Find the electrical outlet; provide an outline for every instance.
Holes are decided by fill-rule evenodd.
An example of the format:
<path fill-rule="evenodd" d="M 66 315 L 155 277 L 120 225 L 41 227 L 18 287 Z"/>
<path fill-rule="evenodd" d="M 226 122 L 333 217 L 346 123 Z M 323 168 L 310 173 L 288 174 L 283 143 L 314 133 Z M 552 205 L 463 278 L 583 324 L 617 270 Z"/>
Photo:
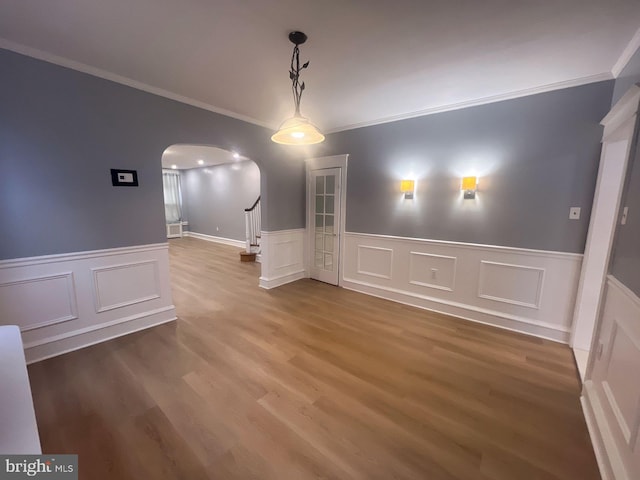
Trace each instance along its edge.
<path fill-rule="evenodd" d="M 628 212 L 628 208 L 626 205 L 623 209 L 623 211 L 621 219 L 621 225 L 625 225 L 627 220 Z"/>
<path fill-rule="evenodd" d="M 570 210 L 569 215 L 569 219 L 576 220 L 580 218 L 581 207 L 571 207 Z"/>
<path fill-rule="evenodd" d="M 219 230 L 219 228 L 217 225 L 216 227 L 216 232 L 220 231 Z"/>

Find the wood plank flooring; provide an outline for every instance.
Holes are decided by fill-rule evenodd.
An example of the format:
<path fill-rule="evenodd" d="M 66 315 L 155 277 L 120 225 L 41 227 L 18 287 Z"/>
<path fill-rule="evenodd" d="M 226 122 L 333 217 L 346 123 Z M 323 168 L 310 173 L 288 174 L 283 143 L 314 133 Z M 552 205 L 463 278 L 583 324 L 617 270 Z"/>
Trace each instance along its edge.
<path fill-rule="evenodd" d="M 80 479 L 276 479 L 280 480 L 347 479 L 591 480 L 600 478 L 579 403 L 580 385 L 570 349 L 566 346 L 385 301 L 306 279 L 269 291 L 257 287 L 260 265 L 240 262 L 237 249 L 185 237 L 170 243 L 173 295 L 180 320 L 32 365 L 29 369 L 43 452 L 80 454 Z"/>

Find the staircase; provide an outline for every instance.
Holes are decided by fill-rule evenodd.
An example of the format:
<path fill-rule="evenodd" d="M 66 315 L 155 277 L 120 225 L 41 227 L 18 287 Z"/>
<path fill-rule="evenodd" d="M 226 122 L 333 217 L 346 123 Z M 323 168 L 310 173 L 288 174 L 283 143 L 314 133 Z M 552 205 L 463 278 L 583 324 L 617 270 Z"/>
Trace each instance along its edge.
<path fill-rule="evenodd" d="M 245 209 L 246 248 L 246 250 L 240 253 L 241 262 L 255 262 L 257 257 L 260 253 L 261 225 L 261 218 L 260 195 L 251 207 Z"/>

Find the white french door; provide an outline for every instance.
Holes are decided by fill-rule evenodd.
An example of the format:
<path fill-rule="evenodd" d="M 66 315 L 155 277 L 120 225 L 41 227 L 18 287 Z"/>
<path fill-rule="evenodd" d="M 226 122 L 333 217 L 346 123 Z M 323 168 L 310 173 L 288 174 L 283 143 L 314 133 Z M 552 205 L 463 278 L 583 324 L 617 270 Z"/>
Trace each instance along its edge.
<path fill-rule="evenodd" d="M 341 197 L 340 192 L 341 168 L 330 168 L 326 169 L 312 170 L 310 174 L 308 213 L 310 220 L 310 277 L 334 285 L 338 285 L 340 249 L 340 231 Z"/>

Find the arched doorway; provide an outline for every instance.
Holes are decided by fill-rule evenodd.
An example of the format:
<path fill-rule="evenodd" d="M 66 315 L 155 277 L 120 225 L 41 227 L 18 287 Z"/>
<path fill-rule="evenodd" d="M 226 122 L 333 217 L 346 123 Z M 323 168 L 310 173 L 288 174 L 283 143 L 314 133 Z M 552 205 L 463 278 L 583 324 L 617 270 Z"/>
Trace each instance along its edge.
<path fill-rule="evenodd" d="M 184 235 L 219 243 L 245 248 L 248 234 L 248 226 L 257 231 L 258 240 L 260 229 L 260 215 L 254 215 L 254 221 L 248 225 L 245 219 L 245 211 L 255 205 L 260 196 L 260 170 L 257 164 L 240 153 L 208 145 L 176 144 L 167 148 L 162 156 L 163 182 L 167 238 L 179 237 Z M 251 243 L 257 243 L 255 231 L 253 231 Z"/>

